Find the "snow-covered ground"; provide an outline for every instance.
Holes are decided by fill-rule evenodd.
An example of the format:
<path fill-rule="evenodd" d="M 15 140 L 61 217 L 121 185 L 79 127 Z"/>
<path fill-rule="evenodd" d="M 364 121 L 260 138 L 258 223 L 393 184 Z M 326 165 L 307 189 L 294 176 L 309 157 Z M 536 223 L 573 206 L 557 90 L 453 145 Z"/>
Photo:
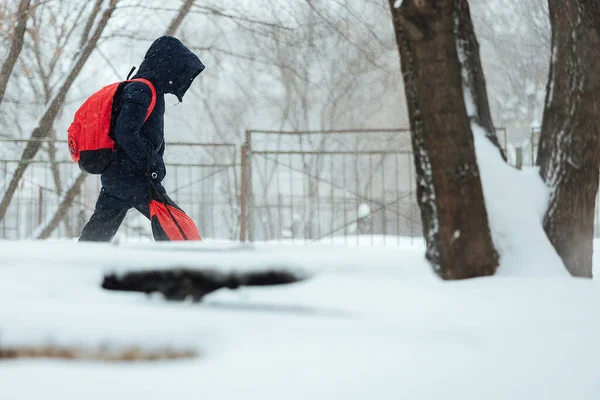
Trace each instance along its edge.
<path fill-rule="evenodd" d="M 92 400 L 189 398 L 224 399 L 600 399 L 600 317 L 600 291 L 597 282 L 550 273 L 533 276 L 531 269 L 512 269 L 496 277 L 457 282 L 440 282 L 423 259 L 423 243 L 388 238 L 387 245 L 354 247 L 274 245 L 242 246 L 228 243 L 176 244 L 131 243 L 114 245 L 61 242 L 0 242 L 0 345 L 4 347 L 52 345 L 93 350 L 138 347 L 148 350 L 165 348 L 198 352 L 197 358 L 177 361 L 116 362 L 25 359 L 0 361 L 0 398 L 9 400 L 26 399 Z M 217 291 L 200 304 L 167 302 L 156 296 L 100 290 L 102 274 L 159 267 L 214 268 L 223 271 L 286 268 L 310 277 L 299 283 L 281 286 Z"/>

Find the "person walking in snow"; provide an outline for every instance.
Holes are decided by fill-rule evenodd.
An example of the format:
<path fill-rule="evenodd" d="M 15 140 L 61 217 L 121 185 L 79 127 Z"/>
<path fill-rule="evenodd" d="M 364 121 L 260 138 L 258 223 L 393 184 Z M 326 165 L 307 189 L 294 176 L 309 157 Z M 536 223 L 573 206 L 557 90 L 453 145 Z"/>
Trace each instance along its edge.
<path fill-rule="evenodd" d="M 115 156 L 101 176 L 102 188 L 92 216 L 84 227 L 79 241 L 111 241 L 117 232 L 129 209 L 134 208 L 150 219 L 149 203 L 152 195 L 149 190 L 149 186 L 153 187 L 162 198 L 174 205 L 167 195 L 162 183 L 166 173 L 163 157 L 165 149 L 164 132 L 165 94 L 173 94 L 181 101 L 194 80 L 205 68 L 200 59 L 179 40 L 168 35 L 159 38 L 150 46 L 138 71 L 132 79 L 141 78 L 147 80 L 154 86 L 155 96 L 149 85 L 140 81 L 128 82 L 114 99 L 119 106 L 115 119 L 113 131 L 116 144 Z M 155 240 L 169 240 L 163 235 L 158 236 L 154 231 Z M 151 102 L 155 97 L 155 105 L 151 108 Z"/>

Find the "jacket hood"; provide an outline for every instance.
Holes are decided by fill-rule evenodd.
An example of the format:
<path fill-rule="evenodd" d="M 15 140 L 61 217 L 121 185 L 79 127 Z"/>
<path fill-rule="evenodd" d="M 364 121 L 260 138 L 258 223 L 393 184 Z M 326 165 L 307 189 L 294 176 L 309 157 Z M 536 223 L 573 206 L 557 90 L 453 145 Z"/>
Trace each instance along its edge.
<path fill-rule="evenodd" d="M 201 60 L 179 40 L 173 37 L 167 36 L 162 36 L 153 42 L 146 54 L 134 78 L 143 78 L 147 79 L 154 84 L 157 92 L 173 94 L 178 98 L 180 102 L 193 81 L 205 68 Z"/>

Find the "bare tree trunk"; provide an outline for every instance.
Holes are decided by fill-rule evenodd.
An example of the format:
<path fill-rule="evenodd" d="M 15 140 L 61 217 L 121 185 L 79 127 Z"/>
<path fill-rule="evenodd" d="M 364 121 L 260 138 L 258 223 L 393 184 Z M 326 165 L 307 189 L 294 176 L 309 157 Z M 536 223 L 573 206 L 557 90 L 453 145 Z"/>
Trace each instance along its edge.
<path fill-rule="evenodd" d="M 484 131 L 486 136 L 498 149 L 503 159 L 507 160 L 501 145 L 498 140 L 492 118 L 488 100 L 486 84 L 480 57 L 479 44 L 474 29 L 471 17 L 469 5 L 467 0 L 454 0 L 455 12 L 454 12 L 456 24 L 455 31 L 457 42 L 459 60 L 462 66 L 463 76 L 463 88 L 467 101 L 467 112 L 472 122 L 480 126 Z"/>
<path fill-rule="evenodd" d="M 56 132 L 53 128 L 49 134 L 50 136 L 50 141 L 48 144 L 48 152 L 49 160 L 51 164 L 52 173 L 55 186 L 57 193 L 62 194 L 63 190 L 62 179 L 61 181 L 60 172 L 58 166 L 56 154 Z"/>
<path fill-rule="evenodd" d="M 0 103 L 1 105 L 7 87 L 9 79 L 23 47 L 24 41 L 24 36 L 26 31 L 26 27 L 29 15 L 30 0 L 21 0 L 18 7 L 17 16 L 17 24 L 12 39 L 9 53 L 0 70 Z"/>
<path fill-rule="evenodd" d="M 34 17 L 32 34 L 33 44 L 33 48 L 42 84 L 44 99 L 44 104 L 47 106 L 52 99 L 52 90 L 50 86 L 51 77 L 60 58 L 61 50 L 60 40 L 59 40 L 51 58 L 47 64 L 43 62 L 41 42 L 39 39 L 39 32 L 36 31 L 36 20 Z M 63 186 L 56 154 L 56 129 L 52 128 L 48 134 L 49 138 L 47 150 L 52 172 L 56 192 L 60 197 L 63 192 Z M 93 10 L 88 19 L 84 31 L 80 39 L 80 47 L 84 47 L 96 17 L 100 10 L 103 0 L 97 0 Z M 64 226 L 69 237 L 73 237 L 73 229 L 68 219 L 65 219 Z M 60 39 L 65 43 L 72 33 L 72 28 L 68 31 L 64 31 Z M 78 14 L 78 19 L 82 16 L 84 8 L 83 6 Z M 32 83 L 32 88 L 36 87 Z"/>
<path fill-rule="evenodd" d="M 187 15 L 190 11 L 192 7 L 196 0 L 185 0 L 182 5 L 178 13 L 175 17 L 171 22 L 165 34 L 165 35 L 170 36 L 174 36 L 183 21 Z"/>
<path fill-rule="evenodd" d="M 423 222 L 424 235 L 427 245 L 426 256 L 437 274 L 446 279 L 457 279 L 493 275 L 498 264 L 498 256 L 492 243 L 475 154 L 473 138 L 463 92 L 462 70 L 457 51 L 457 42 L 455 20 L 455 6 L 453 0 L 406 0 L 396 9 L 394 0 L 389 0 L 401 61 L 410 120 L 417 178 L 417 195 Z"/>
<path fill-rule="evenodd" d="M 37 153 L 41 146 L 41 141 L 48 133 L 52 128 L 57 115 L 65 102 L 66 96 L 71 86 L 90 56 L 117 5 L 118 0 L 110 0 L 108 8 L 104 12 L 92 36 L 75 61 L 74 64 L 62 83 L 58 91 L 47 107 L 37 126 L 31 133 L 30 139 L 25 148 L 20 159 L 20 162 L 9 183 L 8 187 L 0 203 L 0 222 L 4 219 L 11 201 L 15 193 L 19 183 L 29 165 L 29 163 Z"/>
<path fill-rule="evenodd" d="M 544 218 L 544 228 L 550 240 L 572 275 L 592 278 L 592 263 L 595 199 L 598 190 L 600 159 L 600 0 L 548 0 L 552 32 L 552 58 L 537 161 L 543 179 L 550 189 L 549 205 Z"/>
<path fill-rule="evenodd" d="M 52 171 L 53 178 L 55 185 L 56 191 L 59 195 L 63 195 L 63 188 L 62 181 L 60 175 L 59 165 L 57 161 L 56 152 L 56 130 L 53 128 L 49 134 L 50 136 L 50 140 L 48 144 L 48 154 L 51 167 Z M 73 230 L 70 223 L 68 219 L 64 219 L 64 227 L 69 237 L 73 237 Z"/>

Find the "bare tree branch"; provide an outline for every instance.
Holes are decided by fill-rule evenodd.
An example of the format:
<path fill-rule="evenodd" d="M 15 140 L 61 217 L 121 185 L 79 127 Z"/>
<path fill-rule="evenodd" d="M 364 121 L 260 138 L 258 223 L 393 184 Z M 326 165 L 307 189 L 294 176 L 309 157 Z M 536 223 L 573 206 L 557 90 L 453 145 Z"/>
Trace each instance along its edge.
<path fill-rule="evenodd" d="M 0 104 L 1 104 L 5 94 L 9 79 L 23 47 L 25 31 L 29 14 L 30 0 L 21 0 L 17 12 L 17 25 L 14 32 L 9 53 L 0 71 Z"/>
<path fill-rule="evenodd" d="M 378 63 L 373 58 L 371 54 L 367 53 L 363 47 L 358 44 L 347 34 L 343 32 L 336 26 L 331 22 L 331 18 L 319 10 L 315 5 L 313 0 L 306 0 L 309 7 L 313 10 L 316 15 L 324 21 L 339 35 L 346 40 L 351 44 L 357 48 L 372 65 L 378 68 L 383 68 L 383 66 Z"/>
<path fill-rule="evenodd" d="M 170 24 L 165 34 L 168 36 L 173 36 L 176 32 L 182 23 L 184 19 L 188 14 L 194 4 L 195 0 L 185 0 L 182 5 L 177 15 L 173 19 Z"/>
<path fill-rule="evenodd" d="M 83 48 L 88 39 L 90 33 L 93 27 L 95 20 L 101 9 L 104 0 L 96 0 L 90 16 L 88 19 L 80 40 L 80 47 Z"/>
<path fill-rule="evenodd" d="M 206 15 L 212 15 L 249 23 L 284 29 L 291 30 L 291 28 L 283 26 L 280 24 L 263 21 L 245 17 L 241 16 L 237 16 L 219 10 L 213 7 L 201 6 L 197 6 L 195 7 L 202 11 L 192 11 L 195 13 L 200 13 Z"/>

